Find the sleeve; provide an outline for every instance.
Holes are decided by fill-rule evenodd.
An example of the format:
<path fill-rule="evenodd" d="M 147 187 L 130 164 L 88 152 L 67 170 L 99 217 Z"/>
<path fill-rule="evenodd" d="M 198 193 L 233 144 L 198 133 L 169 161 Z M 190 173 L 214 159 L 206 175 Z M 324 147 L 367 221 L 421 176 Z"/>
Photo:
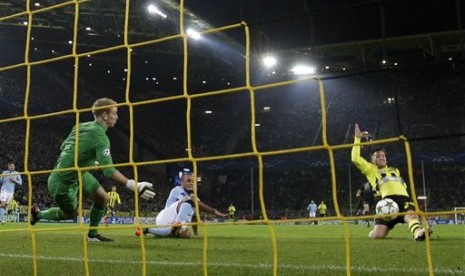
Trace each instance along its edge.
<path fill-rule="evenodd" d="M 370 163 L 364 159 L 361 155 L 360 144 L 359 146 L 361 139 L 356 137 L 355 136 L 354 142 L 354 146 L 352 147 L 351 156 L 351 160 L 358 169 L 365 175 L 370 171 L 371 167 Z"/>
<path fill-rule="evenodd" d="M 113 163 L 110 148 L 110 143 L 109 138 L 105 135 L 99 135 L 97 139 L 96 144 L 95 150 L 96 152 L 96 161 L 98 161 L 101 166 L 108 165 L 112 165 Z M 109 167 L 105 168 L 102 168 L 103 173 L 107 178 L 111 178 L 116 171 L 117 170 L 113 167 Z"/>
<path fill-rule="evenodd" d="M 19 172 L 16 178 L 17 184 L 22 186 L 22 183 L 23 185 L 21 174 L 20 176 Z"/>

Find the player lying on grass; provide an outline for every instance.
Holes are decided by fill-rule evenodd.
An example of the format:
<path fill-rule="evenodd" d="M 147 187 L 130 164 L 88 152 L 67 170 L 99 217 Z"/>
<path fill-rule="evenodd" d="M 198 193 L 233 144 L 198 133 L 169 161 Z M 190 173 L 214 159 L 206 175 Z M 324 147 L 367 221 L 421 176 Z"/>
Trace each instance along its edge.
<path fill-rule="evenodd" d="M 144 234 L 150 233 L 156 236 L 165 237 L 176 237 L 189 238 L 191 233 L 187 226 L 188 223 L 192 222 L 192 219 L 195 214 L 195 198 L 193 193 L 195 176 L 191 171 L 184 171 L 181 176 L 181 185 L 177 186 L 172 189 L 168 198 L 164 209 L 156 216 L 156 225 L 160 225 L 160 228 L 145 228 L 143 231 Z M 207 212 L 222 217 L 227 217 L 227 214 L 221 212 L 207 205 L 199 200 L 197 202 L 200 211 Z M 136 229 L 136 235 L 140 235 L 140 230 Z"/>
<path fill-rule="evenodd" d="M 110 149 L 110 142 L 106 132 L 109 128 L 114 127 L 118 118 L 116 102 L 108 98 L 101 98 L 94 102 L 92 110 L 95 120 L 79 124 L 77 167 L 92 167 L 97 161 L 101 166 L 113 164 Z M 79 176 L 77 170 L 69 170 L 53 172 L 48 179 L 48 191 L 54 198 L 58 206 L 41 212 L 36 204 L 32 205 L 30 223 L 33 225 L 41 219 L 53 220 L 76 219 L 78 203 L 77 197 L 79 190 Z M 90 227 L 98 226 L 105 212 L 109 196 L 94 176 L 86 170 L 82 174 L 82 194 L 94 202 L 90 212 Z M 141 182 L 137 183 L 133 180 L 128 178 L 112 166 L 103 168 L 102 169 L 104 175 L 121 184 L 133 191 L 137 189 L 139 197 L 148 200 L 153 198 L 155 194 L 152 189 L 153 185 L 148 182 Z M 74 126 L 72 130 L 61 146 L 61 152 L 54 169 L 74 168 L 75 148 L 77 131 Z M 97 229 L 90 229 L 87 238 L 88 242 L 107 242 L 113 240 L 99 235 Z"/>
<path fill-rule="evenodd" d="M 354 145 L 352 148 L 351 159 L 355 165 L 366 177 L 373 189 L 383 198 L 387 197 L 392 199 L 399 205 L 399 212 L 406 212 L 407 214 L 403 216 L 398 216 L 395 220 L 386 221 L 381 218 L 376 218 L 374 229 L 369 233 L 369 237 L 376 239 L 381 239 L 386 237 L 391 229 L 398 223 L 407 223 L 409 229 L 413 236 L 414 240 L 419 241 L 423 241 L 426 236 L 425 228 L 421 228 L 418 215 L 414 214 L 415 210 L 414 204 L 407 190 L 407 186 L 402 178 L 398 169 L 387 165 L 385 150 L 381 149 L 376 149 L 371 152 L 371 163 L 360 156 L 360 143 L 362 137 L 368 137 L 368 132 L 362 132 L 357 124 L 355 124 Z"/>

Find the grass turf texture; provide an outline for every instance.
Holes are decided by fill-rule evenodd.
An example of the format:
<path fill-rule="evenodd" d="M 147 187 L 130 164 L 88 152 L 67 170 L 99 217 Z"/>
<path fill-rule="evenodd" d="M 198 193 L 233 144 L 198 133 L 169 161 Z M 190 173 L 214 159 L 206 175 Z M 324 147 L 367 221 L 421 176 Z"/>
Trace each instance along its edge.
<path fill-rule="evenodd" d="M 141 245 L 145 244 L 146 254 L 146 275 L 204 275 L 203 266 L 204 242 L 202 232 L 207 231 L 207 275 L 273 275 L 273 249 L 270 227 L 265 225 L 241 225 L 219 224 L 205 227 L 199 226 L 200 234 L 188 240 L 155 238 L 149 235 L 143 239 L 134 235 L 135 226 L 112 226 L 101 228 L 100 233 L 116 240 L 111 243 L 88 243 L 88 270 L 90 275 L 144 275 Z M 276 237 L 278 253 L 278 275 L 348 275 L 346 268 L 346 249 L 343 225 L 275 225 L 273 229 Z M 350 225 L 350 275 L 428 275 L 427 243 L 413 241 L 405 225 L 398 225 L 385 240 L 371 240 L 366 237 L 371 228 L 360 225 Z M 38 275 L 86 275 L 83 245 L 85 231 L 78 230 L 76 224 L 50 224 L 40 223 L 33 227 L 36 238 Z M 431 255 L 434 275 L 465 275 L 465 225 L 439 225 L 434 227 L 435 232 L 430 242 Z M 25 223 L 0 225 L 0 275 L 33 275 L 32 238 Z"/>

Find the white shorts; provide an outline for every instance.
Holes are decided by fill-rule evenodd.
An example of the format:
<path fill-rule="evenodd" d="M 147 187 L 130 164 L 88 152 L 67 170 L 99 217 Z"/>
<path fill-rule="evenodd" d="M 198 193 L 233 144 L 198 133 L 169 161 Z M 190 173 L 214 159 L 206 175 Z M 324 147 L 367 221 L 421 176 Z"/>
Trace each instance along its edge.
<path fill-rule="evenodd" d="M 2 202 L 6 202 L 7 204 L 11 201 L 13 197 L 13 193 L 8 192 L 1 190 L 0 193 L 0 201 Z"/>
<path fill-rule="evenodd" d="M 176 222 L 177 212 L 177 206 L 179 202 L 174 202 L 174 203 L 169 206 L 169 207 L 164 209 L 157 215 L 155 224 L 158 225 L 170 225 Z M 166 227 L 156 228 L 157 236 L 169 236 L 171 233 L 172 229 L 171 225 Z"/>
<path fill-rule="evenodd" d="M 309 217 L 311 218 L 316 217 L 316 212 L 309 212 Z"/>
<path fill-rule="evenodd" d="M 169 225 L 174 223 L 176 219 L 177 215 L 177 206 L 179 202 L 172 203 L 169 207 L 164 209 L 157 215 L 156 220 L 156 225 Z"/>

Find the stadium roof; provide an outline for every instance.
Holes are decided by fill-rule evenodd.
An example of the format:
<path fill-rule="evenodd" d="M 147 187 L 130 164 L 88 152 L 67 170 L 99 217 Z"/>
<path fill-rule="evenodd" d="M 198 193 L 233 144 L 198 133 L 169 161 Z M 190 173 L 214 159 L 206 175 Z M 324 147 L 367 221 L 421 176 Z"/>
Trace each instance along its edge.
<path fill-rule="evenodd" d="M 184 2 L 185 28 L 193 26 L 200 32 L 245 21 L 250 27 L 252 55 L 258 58 L 267 53 L 281 54 L 287 59 L 310 59 L 321 64 L 332 63 L 332 68 L 345 69 L 357 65 L 359 69 L 368 70 L 380 66 L 380 62 L 391 57 L 414 57 L 419 56 L 445 59 L 464 55 L 463 15 L 465 7 L 460 1 L 449 0 L 439 1 L 400 0 L 312 1 L 248 1 L 234 0 L 226 3 L 210 0 Z M 32 14 L 31 50 L 38 53 L 30 55 L 33 60 L 49 58 L 70 52 L 72 47 L 75 7 L 73 1 L 30 0 Z M 78 39 L 77 52 L 89 52 L 124 44 L 124 33 L 126 0 L 108 1 L 81 1 L 79 6 Z M 128 43 L 133 44 L 173 36 L 179 34 L 179 1 L 167 0 L 153 1 L 129 0 Z M 2 52 L 10 52 L 23 58 L 28 18 L 25 8 L 26 2 L 21 0 L 7 0 L 0 3 L 0 28 Z M 239 63 L 236 59 L 243 57 L 245 45 L 243 31 L 222 31 L 216 38 L 221 41 L 214 49 L 216 58 L 226 65 L 236 69 Z M 170 56 L 182 56 L 181 45 L 173 40 L 162 47 L 146 47 L 138 54 L 145 55 L 168 67 Z M 218 67 L 209 54 L 212 48 L 196 50 L 189 54 L 200 57 L 196 63 L 199 67 L 211 66 L 213 70 Z M 149 15 L 145 9 L 149 3 L 156 3 L 166 18 Z M 1 55 L 0 66 L 18 63 L 9 56 Z M 225 48 L 236 50 L 239 55 L 224 57 Z"/>

